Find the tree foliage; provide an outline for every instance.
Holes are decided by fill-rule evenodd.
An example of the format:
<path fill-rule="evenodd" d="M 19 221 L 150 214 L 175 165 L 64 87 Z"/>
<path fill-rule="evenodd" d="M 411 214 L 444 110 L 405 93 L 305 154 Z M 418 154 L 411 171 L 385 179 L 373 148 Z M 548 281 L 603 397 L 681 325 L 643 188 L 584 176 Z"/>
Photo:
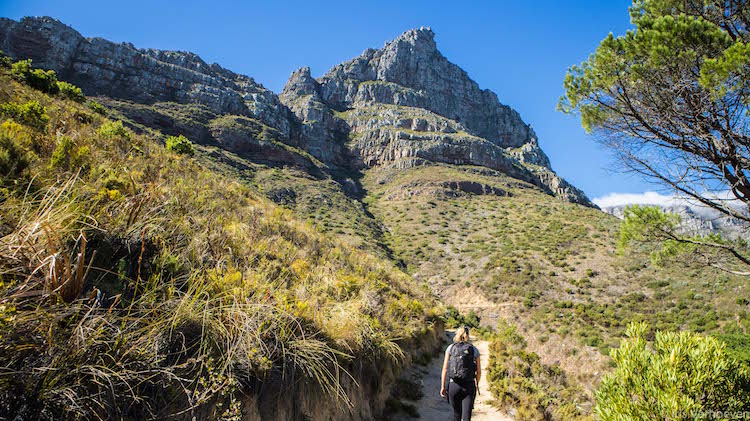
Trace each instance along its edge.
<path fill-rule="evenodd" d="M 628 326 L 628 338 L 623 340 L 619 349 L 613 349 L 610 354 L 616 366 L 615 371 L 604 378 L 596 396 L 597 400 L 596 413 L 601 420 L 649 419 L 662 419 L 679 420 L 708 418 L 727 419 L 731 414 L 750 410 L 750 374 L 748 367 L 729 357 L 722 342 L 710 337 L 684 332 L 656 332 L 654 344 L 649 344 L 645 337 L 649 326 L 644 323 L 635 323 Z"/>
<path fill-rule="evenodd" d="M 738 262 L 745 265 L 750 265 L 747 243 L 740 239 L 733 241 L 714 233 L 705 236 L 697 235 L 687 235 L 680 230 L 681 217 L 675 213 L 667 212 L 656 206 L 631 205 L 625 208 L 618 238 L 618 250 L 622 255 L 634 244 L 644 245 L 652 249 L 651 260 L 654 265 L 661 266 L 669 261 L 678 260 L 684 264 L 695 264 L 714 267 L 723 271 L 741 275 L 750 275 L 750 273 L 738 270 L 735 267 Z"/>
<path fill-rule="evenodd" d="M 750 36 L 747 31 L 750 20 L 750 5 L 747 1 L 689 0 L 635 0 L 630 10 L 631 21 L 635 28 L 620 36 L 608 35 L 587 61 L 570 69 L 564 81 L 565 94 L 558 105 L 563 112 L 579 113 L 584 128 L 617 154 L 625 169 L 639 173 L 673 188 L 679 194 L 749 223 L 750 216 L 742 211 L 750 202 L 750 80 Z"/>
<path fill-rule="evenodd" d="M 177 136 L 169 136 L 166 141 L 166 146 L 167 150 L 175 152 L 179 154 L 184 154 L 192 156 L 195 152 L 192 142 L 183 135 Z"/>

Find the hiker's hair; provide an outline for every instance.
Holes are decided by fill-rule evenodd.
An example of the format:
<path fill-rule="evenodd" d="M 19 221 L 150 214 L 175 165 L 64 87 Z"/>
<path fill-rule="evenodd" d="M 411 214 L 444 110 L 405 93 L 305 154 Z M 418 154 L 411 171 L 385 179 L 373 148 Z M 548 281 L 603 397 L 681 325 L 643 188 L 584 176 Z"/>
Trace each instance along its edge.
<path fill-rule="evenodd" d="M 461 342 L 468 342 L 469 340 L 469 328 L 465 326 L 460 326 L 457 330 L 454 336 L 454 343 Z"/>

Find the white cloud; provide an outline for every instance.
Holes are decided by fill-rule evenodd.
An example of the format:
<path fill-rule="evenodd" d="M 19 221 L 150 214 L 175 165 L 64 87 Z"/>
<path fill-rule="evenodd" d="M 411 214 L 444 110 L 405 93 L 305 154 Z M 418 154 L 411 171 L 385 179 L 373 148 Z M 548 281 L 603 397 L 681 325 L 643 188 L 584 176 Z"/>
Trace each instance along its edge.
<path fill-rule="evenodd" d="M 594 203 L 603 209 L 611 207 L 638 204 L 642 205 L 675 206 L 687 206 L 694 212 L 705 218 L 714 218 L 720 215 L 718 211 L 700 203 L 693 199 L 671 195 L 666 195 L 651 191 L 641 193 L 611 193 L 602 197 L 593 199 Z M 725 205 L 732 207 L 741 212 L 747 212 L 747 206 L 740 201 L 736 199 L 730 191 L 725 191 L 706 195 L 713 196 L 714 200 L 723 201 Z"/>
<path fill-rule="evenodd" d="M 634 204 L 656 205 L 667 206 L 683 204 L 688 204 L 685 200 L 674 196 L 670 196 L 651 191 L 641 193 L 611 193 L 602 197 L 593 199 L 593 202 L 601 208 Z"/>

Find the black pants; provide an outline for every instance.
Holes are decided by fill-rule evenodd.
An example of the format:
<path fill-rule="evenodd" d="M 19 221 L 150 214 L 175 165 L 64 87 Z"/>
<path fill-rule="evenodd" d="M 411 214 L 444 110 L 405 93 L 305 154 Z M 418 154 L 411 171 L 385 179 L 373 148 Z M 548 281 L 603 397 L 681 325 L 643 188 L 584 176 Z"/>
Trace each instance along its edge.
<path fill-rule="evenodd" d="M 453 409 L 452 421 L 470 421 L 476 393 L 476 389 L 473 382 L 466 384 L 459 384 L 455 382 L 449 382 L 448 395 L 450 403 Z"/>

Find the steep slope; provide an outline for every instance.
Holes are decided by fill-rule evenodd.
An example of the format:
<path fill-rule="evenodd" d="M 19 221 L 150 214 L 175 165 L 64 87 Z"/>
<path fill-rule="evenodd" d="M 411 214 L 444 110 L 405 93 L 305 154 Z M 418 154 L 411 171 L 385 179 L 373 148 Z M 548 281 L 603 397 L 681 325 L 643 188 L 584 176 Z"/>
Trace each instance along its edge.
<path fill-rule="evenodd" d="M 571 416 L 584 416 L 591 410 L 591 392 L 608 366 L 607 350 L 616 344 L 628 321 L 649 320 L 656 329 L 701 331 L 725 338 L 736 348 L 748 342 L 748 290 L 745 281 L 687 261 L 658 268 L 649 263 L 649 250 L 635 248 L 622 257 L 614 251 L 619 220 L 592 207 L 584 194 L 555 174 L 530 125 L 438 52 L 430 29 L 411 30 L 377 50 L 369 50 L 315 80 L 307 67 L 294 72 L 279 97 L 247 78 L 209 64 L 189 53 L 137 49 L 130 45 L 86 38 L 51 18 L 28 18 L 18 22 L 0 19 L 0 47 L 18 59 L 32 57 L 35 65 L 57 70 L 63 79 L 73 81 L 106 106 L 109 118 L 123 120 L 139 142 L 107 142 L 94 133 L 105 121 L 78 105 L 45 99 L 5 78 L 12 91 L 0 97 L 3 102 L 38 99 L 51 110 L 65 110 L 63 119 L 50 111 L 53 125 L 40 142 L 30 138 L 27 145 L 39 159 L 33 166 L 45 182 L 87 167 L 77 161 L 79 148 L 87 147 L 108 160 L 82 171 L 88 184 L 80 189 L 82 200 L 108 201 L 100 212 L 117 216 L 137 208 L 140 198 L 177 198 L 174 202 L 150 203 L 164 234 L 154 238 L 165 274 L 178 262 L 207 262 L 224 271 L 246 263 L 253 277 L 222 276 L 214 287 L 238 299 L 253 285 L 244 279 L 266 279 L 284 292 L 273 296 L 273 307 L 311 319 L 303 327 L 320 333 L 332 350 L 356 354 L 362 388 L 347 383 L 345 390 L 357 397 L 357 416 L 366 420 L 381 409 L 388 387 L 368 370 L 384 360 L 365 356 L 390 350 L 388 331 L 413 339 L 397 346 L 416 351 L 433 345 L 435 330 L 420 333 L 421 324 L 432 321 L 434 304 L 427 289 L 463 312 L 476 311 L 486 327 L 505 319 L 516 326 L 521 337 L 514 346 L 492 345 L 507 354 L 495 361 L 493 391 L 498 402 L 519 410 L 517 418 L 537 419 L 567 407 Z M 117 265 L 107 283 L 133 290 L 142 225 L 131 226 L 119 220 Z M 53 136 L 59 128 L 86 133 L 64 170 L 49 167 L 52 152 L 64 141 Z M 162 148 L 166 135 L 182 134 L 197 143 L 195 160 L 170 157 Z M 288 415 L 292 418 L 328 419 L 336 409 L 315 405 L 316 394 L 295 388 L 305 398 L 302 411 Z M 281 418 L 295 406 L 291 399 L 269 410 Z M 274 228 L 263 242 L 252 236 L 257 225 Z M 285 367 L 278 354 L 270 355 L 274 368 Z M 14 212 L 23 214 L 16 186 Z M 142 301 L 137 308 L 148 314 L 150 301 Z M 358 260 L 377 262 L 360 268 Z M 256 354 L 259 368 L 268 362 Z M 382 290 L 381 280 L 396 287 Z M 305 262 L 314 269 L 308 278 Z M 105 167 L 117 164 L 114 174 Z"/>
<path fill-rule="evenodd" d="M 5 56 L 0 56 L 0 361 L 0 419 L 125 419 L 371 420 L 381 416 L 400 369 L 433 350 L 442 331 L 439 306 L 432 295 L 389 262 L 353 248 L 315 230 L 291 212 L 260 196 L 249 183 L 220 167 L 164 147 L 158 136 L 138 135 L 76 102 L 35 90 L 11 77 Z"/>

